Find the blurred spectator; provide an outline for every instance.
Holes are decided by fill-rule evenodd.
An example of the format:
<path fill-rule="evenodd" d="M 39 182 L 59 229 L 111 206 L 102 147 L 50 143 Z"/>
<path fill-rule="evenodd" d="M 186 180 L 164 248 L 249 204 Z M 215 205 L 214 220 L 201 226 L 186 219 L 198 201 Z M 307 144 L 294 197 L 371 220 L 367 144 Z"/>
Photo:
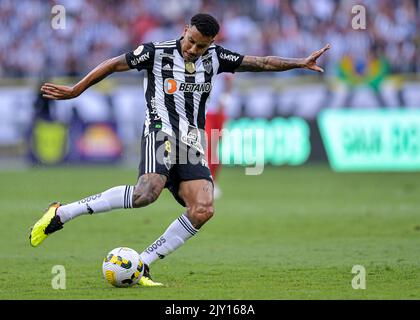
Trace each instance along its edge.
<path fill-rule="evenodd" d="M 247 1 L 233 0 L 229 1 L 217 0 L 163 0 L 151 1 L 129 0 L 65 0 L 61 1 L 29 0 L 1 0 L 0 5 L 0 26 L 2 33 L 0 40 L 0 77 L 11 77 L 39 76 L 49 70 L 48 76 L 77 75 L 84 74 L 104 59 L 126 52 L 138 46 L 141 42 L 162 40 L 178 37 L 191 15 L 199 11 L 206 11 L 218 17 L 222 25 L 221 38 L 222 44 L 228 48 L 246 54 L 262 55 L 273 54 L 284 56 L 305 56 L 327 43 L 332 43 L 333 49 L 324 59 L 326 65 L 336 65 L 343 55 L 367 55 L 378 43 L 383 45 L 383 53 L 390 64 L 390 70 L 394 73 L 407 73 L 418 72 L 420 68 L 419 42 L 420 36 L 419 0 L 365 0 L 356 2 L 352 0 L 253 0 Z M 367 13 L 367 30 L 355 30 L 351 28 L 352 6 L 357 4 L 365 5 Z M 54 30 L 51 26 L 51 7 L 56 4 L 62 4 L 66 10 L 66 28 Z M 285 77 L 301 74 L 301 69 L 289 72 L 269 75 Z"/>

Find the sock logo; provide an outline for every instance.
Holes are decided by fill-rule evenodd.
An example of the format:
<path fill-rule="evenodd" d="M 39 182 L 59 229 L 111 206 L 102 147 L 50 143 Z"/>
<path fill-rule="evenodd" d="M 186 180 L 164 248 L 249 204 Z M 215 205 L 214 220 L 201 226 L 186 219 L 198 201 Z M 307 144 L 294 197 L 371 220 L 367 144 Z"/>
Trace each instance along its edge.
<path fill-rule="evenodd" d="M 88 197 L 83 199 L 78 202 L 79 204 L 84 203 L 86 203 L 97 199 L 101 197 L 102 193 L 101 193 L 91 196 Z"/>
<path fill-rule="evenodd" d="M 159 258 L 160 259 L 166 258 L 165 257 L 165 255 L 159 254 L 161 253 L 156 252 L 156 253 Z"/>
<path fill-rule="evenodd" d="M 166 241 L 166 239 L 162 236 L 150 246 L 145 250 L 149 253 L 150 253 L 154 252 L 157 248 L 163 245 Z M 159 258 L 163 259 L 164 256 L 159 254 L 158 253 Z M 160 257 L 163 256 L 162 258 Z"/>
<path fill-rule="evenodd" d="M 89 214 L 93 214 L 94 212 L 94 210 L 90 207 L 88 203 L 86 203 L 87 210 Z"/>

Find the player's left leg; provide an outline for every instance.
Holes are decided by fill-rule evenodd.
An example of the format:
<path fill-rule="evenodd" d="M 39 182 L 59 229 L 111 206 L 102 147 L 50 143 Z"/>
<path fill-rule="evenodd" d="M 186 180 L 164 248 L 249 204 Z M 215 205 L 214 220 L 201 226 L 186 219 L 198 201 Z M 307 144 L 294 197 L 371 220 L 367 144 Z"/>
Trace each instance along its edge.
<path fill-rule="evenodd" d="M 213 216 L 213 183 L 209 169 L 204 160 L 204 154 L 193 152 L 197 157 L 194 162 L 188 161 L 184 164 L 180 161 L 175 165 L 170 170 L 166 186 L 172 193 L 175 198 L 182 206 L 186 207 L 186 212 L 173 221 L 161 236 L 148 246 L 140 255 L 142 261 L 148 270 L 149 266 L 155 261 L 163 258 L 176 250 L 197 233 L 203 224 Z M 140 280 L 139 284 L 145 286 L 156 286 L 157 284 L 148 276 L 143 276 Z"/>
<path fill-rule="evenodd" d="M 186 208 L 186 212 L 176 219 L 170 225 L 162 235 L 142 252 L 140 256 L 144 264 L 148 266 L 155 261 L 163 258 L 176 250 L 184 244 L 189 239 L 195 235 L 199 230 L 214 214 L 213 201 L 213 183 L 206 179 L 200 179 L 198 180 L 182 181 L 179 186 L 179 197 L 185 202 Z"/>
<path fill-rule="evenodd" d="M 199 180 L 195 180 L 185 181 L 181 182 L 180 186 L 179 195 L 184 201 L 187 207 L 186 216 L 190 222 L 193 227 L 198 230 L 210 219 L 214 216 L 213 197 L 213 184 L 210 180 L 202 179 Z"/>

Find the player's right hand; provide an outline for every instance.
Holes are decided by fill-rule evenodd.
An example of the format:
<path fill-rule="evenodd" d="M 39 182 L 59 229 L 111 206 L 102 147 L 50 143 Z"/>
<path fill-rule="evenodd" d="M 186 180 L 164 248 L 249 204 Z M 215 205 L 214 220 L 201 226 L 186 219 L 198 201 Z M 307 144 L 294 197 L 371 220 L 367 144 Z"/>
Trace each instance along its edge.
<path fill-rule="evenodd" d="M 75 92 L 74 87 L 71 87 L 49 83 L 44 83 L 40 89 L 43 94 L 42 96 L 45 98 L 49 99 L 58 100 L 70 99 L 74 98 L 78 96 L 79 95 Z"/>

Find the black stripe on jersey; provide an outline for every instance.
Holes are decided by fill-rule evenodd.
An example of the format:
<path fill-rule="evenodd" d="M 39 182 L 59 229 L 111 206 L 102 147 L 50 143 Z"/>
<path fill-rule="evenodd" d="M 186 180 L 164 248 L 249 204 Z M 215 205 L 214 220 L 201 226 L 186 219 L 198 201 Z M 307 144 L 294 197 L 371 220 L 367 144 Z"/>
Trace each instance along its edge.
<path fill-rule="evenodd" d="M 153 69 L 147 71 L 147 90 L 145 94 L 145 100 L 146 98 L 148 116 L 150 120 L 149 131 L 153 129 L 154 128 L 162 128 L 162 122 L 160 118 L 158 116 L 157 109 L 155 103 L 155 77 L 153 71 Z"/>
<path fill-rule="evenodd" d="M 197 117 L 197 125 L 199 129 L 205 129 L 205 115 L 206 109 L 205 111 L 206 106 L 206 102 L 209 96 L 210 92 L 203 92 L 200 99 L 198 112 Z M 213 66 L 210 71 L 210 73 L 204 72 L 205 79 L 205 83 L 210 82 L 211 82 L 213 75 Z M 210 59 L 213 60 L 212 56 Z"/>
<path fill-rule="evenodd" d="M 174 95 L 169 94 L 165 93 L 164 101 L 166 109 L 168 110 L 169 120 L 172 127 L 173 132 L 178 136 L 179 128 L 179 115 L 176 109 L 175 100 Z M 173 71 L 174 63 L 173 59 L 163 56 L 162 59 L 162 68 L 161 67 L 163 86 L 164 86 L 165 82 L 166 79 L 171 78 L 173 79 L 174 77 Z M 174 54 L 174 50 L 176 49 L 176 45 L 172 48 L 164 48 L 164 53 L 169 54 Z M 163 67 L 166 65 L 169 64 L 171 70 L 164 70 Z M 165 88 L 163 87 L 162 90 L 165 91 Z"/>
<path fill-rule="evenodd" d="M 185 110 L 187 118 L 188 121 L 190 125 L 194 125 L 194 101 L 193 92 L 184 92 L 185 106 Z M 185 71 L 185 82 L 188 83 L 195 83 L 195 75 L 186 73 Z"/>

